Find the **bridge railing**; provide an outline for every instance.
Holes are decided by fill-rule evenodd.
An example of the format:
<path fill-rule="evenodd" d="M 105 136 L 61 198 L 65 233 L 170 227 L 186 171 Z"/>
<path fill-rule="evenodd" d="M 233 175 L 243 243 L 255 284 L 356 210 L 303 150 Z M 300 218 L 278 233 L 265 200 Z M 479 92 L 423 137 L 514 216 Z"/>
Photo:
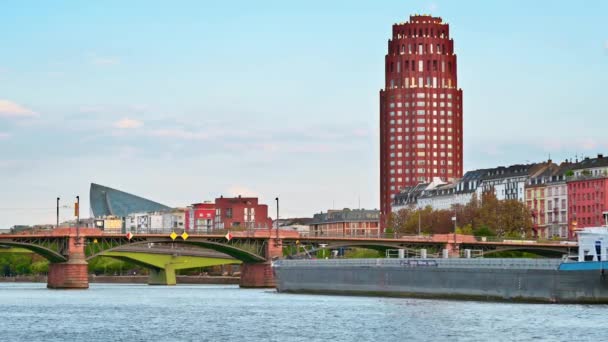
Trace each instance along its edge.
<path fill-rule="evenodd" d="M 349 234 L 330 232 L 331 233 L 321 232 L 300 232 L 300 236 L 303 238 L 307 238 L 311 237 L 316 238 L 354 238 L 371 239 L 369 238 L 378 239 L 414 239 L 424 241 L 433 241 L 433 235 L 402 234 L 396 233 L 369 233 Z"/>
<path fill-rule="evenodd" d="M 576 241 L 562 240 L 543 239 L 508 237 L 484 237 L 468 235 L 448 233 L 444 234 L 401 234 L 397 233 L 355 234 L 332 233 L 311 232 L 307 233 L 299 233 L 304 238 L 312 237 L 317 238 L 356 238 L 401 239 L 411 241 L 445 242 L 468 243 L 482 242 L 493 243 L 528 244 L 544 244 L 567 245 L 576 245 Z"/>
<path fill-rule="evenodd" d="M 110 229 L 103 230 L 104 234 L 121 234 L 125 233 L 140 234 L 148 234 L 169 235 L 173 233 L 180 235 L 185 232 L 189 235 L 226 235 L 228 232 L 240 236 L 254 236 L 257 232 L 270 230 L 266 228 L 254 229 L 237 228 L 231 229 L 202 229 L 166 228 L 131 228 L 133 229 L 119 230 L 108 230 Z"/>
<path fill-rule="evenodd" d="M 479 242 L 495 242 L 517 244 L 544 244 L 567 245 L 575 245 L 578 243 L 575 241 L 560 239 L 529 238 L 497 237 L 482 237 L 476 236 L 475 239 Z"/>
<path fill-rule="evenodd" d="M 399 239 L 411 241 L 430 242 L 439 242 L 446 243 L 450 242 L 463 243 L 494 243 L 517 244 L 542 244 L 567 245 L 576 245 L 576 241 L 547 239 L 540 239 L 521 237 L 482 237 L 478 236 L 448 233 L 444 234 L 405 234 L 394 232 L 373 233 L 369 232 L 347 234 L 340 232 L 323 232 L 315 231 L 307 232 L 299 232 L 300 238 L 304 239 L 309 238 L 313 238 L 317 239 L 321 238 L 378 239 Z M 174 232 L 179 235 L 186 231 L 188 235 L 225 235 L 229 233 L 240 236 L 254 236 L 256 232 L 265 231 L 270 231 L 274 233 L 275 229 L 248 229 L 244 228 L 222 229 L 195 229 L 173 228 L 135 228 L 125 230 L 134 234 L 150 234 L 169 235 Z M 103 233 L 112 234 L 122 233 L 121 232 L 112 230 L 107 230 Z"/>

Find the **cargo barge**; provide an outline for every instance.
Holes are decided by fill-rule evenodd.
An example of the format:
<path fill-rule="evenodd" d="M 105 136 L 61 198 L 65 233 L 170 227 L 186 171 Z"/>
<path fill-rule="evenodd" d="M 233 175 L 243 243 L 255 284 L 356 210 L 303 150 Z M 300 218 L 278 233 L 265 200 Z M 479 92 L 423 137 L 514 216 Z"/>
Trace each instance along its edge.
<path fill-rule="evenodd" d="M 353 295 L 367 295 L 505 301 L 561 303 L 608 303 L 608 260 L 608 228 L 598 226 L 579 233 L 579 252 L 576 260 L 556 259 L 522 259 L 460 258 L 446 259 L 440 258 L 396 259 L 336 259 L 278 260 L 272 263 L 278 292 Z"/>

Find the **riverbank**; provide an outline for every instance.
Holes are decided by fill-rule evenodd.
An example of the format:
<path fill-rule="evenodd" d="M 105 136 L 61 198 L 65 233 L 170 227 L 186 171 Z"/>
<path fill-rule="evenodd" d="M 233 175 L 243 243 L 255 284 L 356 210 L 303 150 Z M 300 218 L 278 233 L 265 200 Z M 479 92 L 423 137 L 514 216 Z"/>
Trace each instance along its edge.
<path fill-rule="evenodd" d="M 239 284 L 239 277 L 229 276 L 177 276 L 177 284 Z M 146 284 L 148 281 L 148 276 L 101 276 L 89 275 L 89 283 L 103 283 L 126 284 Z M 47 283 L 47 276 L 16 276 L 14 277 L 0 277 L 0 283 L 21 282 L 36 282 Z"/>

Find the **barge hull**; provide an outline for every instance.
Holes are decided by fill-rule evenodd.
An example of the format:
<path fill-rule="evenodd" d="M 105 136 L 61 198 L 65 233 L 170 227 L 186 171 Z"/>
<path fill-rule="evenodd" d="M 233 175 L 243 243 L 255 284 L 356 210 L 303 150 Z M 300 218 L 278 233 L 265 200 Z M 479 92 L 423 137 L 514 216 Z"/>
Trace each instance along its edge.
<path fill-rule="evenodd" d="M 431 266 L 413 267 L 406 265 L 358 265 L 350 263 L 346 265 L 322 265 L 323 261 L 309 261 L 308 263 L 280 264 L 274 267 L 278 292 L 353 295 L 365 295 L 483 300 L 561 303 L 608 303 L 608 280 L 605 274 L 597 270 L 565 271 L 556 269 L 498 268 L 484 267 L 436 267 Z"/>

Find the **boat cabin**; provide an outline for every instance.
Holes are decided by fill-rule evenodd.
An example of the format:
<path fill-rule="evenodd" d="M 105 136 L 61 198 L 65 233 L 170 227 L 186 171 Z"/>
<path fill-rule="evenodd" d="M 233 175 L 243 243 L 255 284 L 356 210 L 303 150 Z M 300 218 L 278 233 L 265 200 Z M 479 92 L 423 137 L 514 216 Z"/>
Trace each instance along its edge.
<path fill-rule="evenodd" d="M 604 261 L 608 260 L 608 227 L 589 227 L 577 231 L 579 249 L 578 258 L 578 262 L 587 261 Z"/>

